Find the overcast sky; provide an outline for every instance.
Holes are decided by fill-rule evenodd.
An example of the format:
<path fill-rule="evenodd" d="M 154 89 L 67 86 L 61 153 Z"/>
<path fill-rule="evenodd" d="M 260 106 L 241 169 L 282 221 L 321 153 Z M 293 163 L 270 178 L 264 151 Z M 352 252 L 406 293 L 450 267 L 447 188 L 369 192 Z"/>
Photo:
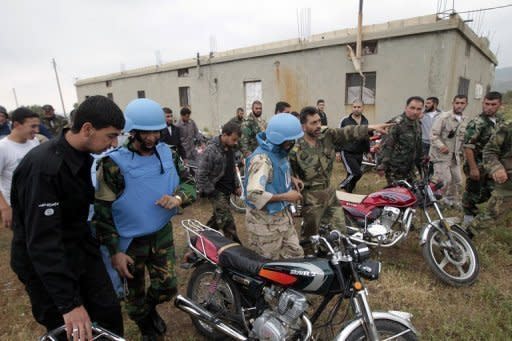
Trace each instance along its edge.
<path fill-rule="evenodd" d="M 225 50 L 298 37 L 297 8 L 311 8 L 311 34 L 357 26 L 358 0 L 315 1 L 297 0 L 284 1 L 278 0 L 239 1 L 221 0 L 210 1 L 181 0 L 0 0 L 0 9 L 2 25 L 0 32 L 0 104 L 12 110 L 16 107 L 12 88 L 16 88 L 19 105 L 51 103 L 58 113 L 62 111 L 51 61 L 56 58 L 66 109 L 68 113 L 76 101 L 75 80 L 120 71 L 122 63 L 126 70 L 156 64 L 155 52 L 159 51 L 162 62 L 194 57 L 196 52 L 209 53 L 211 36 L 215 37 L 217 51 Z M 512 47 L 510 35 L 512 7 L 471 15 L 477 21 L 471 26 L 482 34 L 490 36 L 492 52 L 498 51 L 499 67 L 512 66 Z M 436 13 L 438 0 L 364 0 L 364 25 Z M 508 4 L 511 0 L 456 0 L 455 6 L 458 12 Z M 439 0 L 444 4 L 451 8 L 452 0 Z"/>

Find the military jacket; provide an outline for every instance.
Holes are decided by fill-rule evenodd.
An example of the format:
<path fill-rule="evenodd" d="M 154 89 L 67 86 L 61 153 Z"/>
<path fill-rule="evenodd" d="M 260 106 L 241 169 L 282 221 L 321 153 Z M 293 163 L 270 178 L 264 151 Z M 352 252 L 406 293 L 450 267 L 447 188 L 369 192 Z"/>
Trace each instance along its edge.
<path fill-rule="evenodd" d="M 483 166 L 482 153 L 483 149 L 495 131 L 497 125 L 503 122 L 503 116 L 497 112 L 496 117 L 496 125 L 489 117 L 482 113 L 477 117 L 468 122 L 466 129 L 463 148 L 473 149 L 474 153 L 475 159 L 478 165 Z"/>
<path fill-rule="evenodd" d="M 252 153 L 258 146 L 256 135 L 260 132 L 265 130 L 267 125 L 265 119 L 261 116 L 258 118 L 251 112 L 247 119 L 242 122 L 241 127 L 241 137 L 239 141 L 240 149 L 244 155 Z"/>
<path fill-rule="evenodd" d="M 508 174 L 508 180 L 503 184 L 495 184 L 495 190 L 501 194 L 512 196 L 512 120 L 507 120 L 497 128 L 496 134 L 492 135 L 488 142 L 483 149 L 483 161 L 485 169 L 489 174 L 492 174 L 503 167 Z"/>

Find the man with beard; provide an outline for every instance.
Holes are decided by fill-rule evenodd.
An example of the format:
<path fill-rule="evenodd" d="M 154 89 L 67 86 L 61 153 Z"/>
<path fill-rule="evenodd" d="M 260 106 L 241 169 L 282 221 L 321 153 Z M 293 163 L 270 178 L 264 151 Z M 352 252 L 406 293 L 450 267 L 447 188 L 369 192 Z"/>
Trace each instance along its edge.
<path fill-rule="evenodd" d="M 460 197 L 462 190 L 461 164 L 462 160 L 462 146 L 464 142 L 464 135 L 466 126 L 466 122 L 463 112 L 467 104 L 467 95 L 458 95 L 454 97 L 452 104 L 452 110 L 439 115 L 432 127 L 430 138 L 431 142 L 429 157 L 434 166 L 433 182 L 437 182 L 442 181 L 445 194 L 442 200 L 448 206 L 453 206 L 461 208 Z"/>
<path fill-rule="evenodd" d="M 161 141 L 173 147 L 174 149 L 182 159 L 186 159 L 186 153 L 184 148 L 181 142 L 180 134 L 180 130 L 174 125 L 173 120 L 173 113 L 171 109 L 165 106 L 162 110 L 163 110 L 167 127 L 161 130 Z"/>
<path fill-rule="evenodd" d="M 252 110 L 248 117 L 241 125 L 241 129 L 240 148 L 242 153 L 244 157 L 248 157 L 256 148 L 258 145 L 256 137 L 259 133 L 265 130 L 267 125 L 265 120 L 262 116 L 262 103 L 257 100 L 252 103 Z"/>
<path fill-rule="evenodd" d="M 275 259 L 301 257 L 303 254 L 294 225 L 292 217 L 288 209 L 291 203 L 298 202 L 302 197 L 298 190 L 292 189 L 292 181 L 297 188 L 297 180 L 291 177 L 290 166 L 287 155 L 297 139 L 304 135 L 298 119 L 291 114 L 280 114 L 272 117 L 265 132 L 261 132 L 257 135 L 258 147 L 248 158 L 246 164 L 246 176 L 244 184 L 247 195 L 246 225 L 248 241 L 246 247 L 267 258 Z"/>
<path fill-rule="evenodd" d="M 131 134 L 126 145 L 111 152 L 100 161 L 97 172 L 98 186 L 95 203 L 95 213 L 92 223 L 96 230 L 100 243 L 106 246 L 112 258 L 112 264 L 122 278 L 127 280 L 128 292 L 126 296 L 126 308 L 129 316 L 138 326 L 144 340 L 155 340 L 166 332 L 166 324 L 156 311 L 156 305 L 170 300 L 177 293 L 177 280 L 174 266 L 175 258 L 171 220 L 179 206 L 189 203 L 195 198 L 195 189 L 193 184 L 169 146 L 160 142 L 160 131 L 166 127 L 163 112 L 159 104 L 149 99 L 138 99 L 129 103 L 125 110 L 126 124 L 124 130 Z M 149 271 L 150 285 L 146 292 L 145 277 L 145 267 Z"/>
<path fill-rule="evenodd" d="M 318 233 L 319 224 L 331 224 L 336 227 L 344 226 L 344 220 L 343 211 L 336 198 L 336 190 L 330 183 L 335 155 L 335 150 L 354 140 L 369 140 L 369 132 L 375 130 L 385 133 L 385 128 L 391 125 L 389 124 L 348 126 L 343 128 L 329 128 L 322 130 L 321 118 L 316 107 L 309 106 L 302 109 L 300 115 L 300 120 L 305 137 L 300 138 L 290 153 L 290 159 L 293 175 L 303 181 L 303 206 L 302 211 L 303 219 L 303 238 L 307 238 Z"/>
<path fill-rule="evenodd" d="M 41 118 L 41 124 L 48 130 L 51 135 L 51 137 L 55 137 L 59 135 L 63 128 L 68 124 L 67 119 L 61 116 L 55 114 L 54 108 L 51 105 L 47 104 L 42 107 L 43 110 L 43 114 Z"/>
<path fill-rule="evenodd" d="M 325 112 L 325 100 L 323 99 L 318 99 L 317 102 L 317 107 L 318 113 L 321 119 L 321 125 L 323 126 L 327 126 L 328 124 L 327 114 Z"/>
<path fill-rule="evenodd" d="M 426 99 L 424 109 L 425 107 L 423 114 L 421 118 L 422 140 L 423 155 L 428 157 L 431 143 L 430 138 L 431 130 L 434 123 L 441 112 L 437 108 L 440 100 L 436 97 L 430 97 Z"/>
<path fill-rule="evenodd" d="M 228 123 L 231 122 L 237 124 L 240 128 L 244 120 L 244 116 L 245 112 L 243 108 L 239 107 L 236 109 L 236 113 L 235 116 L 228 121 Z"/>

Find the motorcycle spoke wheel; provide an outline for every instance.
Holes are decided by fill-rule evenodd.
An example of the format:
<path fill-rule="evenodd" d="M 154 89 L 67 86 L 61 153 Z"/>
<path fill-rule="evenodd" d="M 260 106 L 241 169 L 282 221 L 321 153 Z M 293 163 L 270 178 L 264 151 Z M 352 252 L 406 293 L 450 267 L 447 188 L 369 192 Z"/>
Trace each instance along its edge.
<path fill-rule="evenodd" d="M 453 286 L 468 286 L 474 283 L 479 273 L 479 259 L 475 248 L 468 236 L 461 230 L 454 225 L 451 232 L 455 246 L 450 241 L 446 235 L 436 229 L 430 230 L 423 248 L 423 255 L 427 263 L 436 275 L 444 282 Z"/>
<path fill-rule="evenodd" d="M 386 319 L 376 319 L 375 322 L 377 330 L 379 334 L 379 340 L 413 341 L 418 340 L 417 336 L 406 326 L 398 322 Z M 346 339 L 348 341 L 354 341 L 371 340 L 366 334 L 366 332 L 362 325 L 361 325 L 352 332 Z"/>
<path fill-rule="evenodd" d="M 245 213 L 246 209 L 246 205 L 244 200 L 234 194 L 233 193 L 230 197 L 230 204 L 234 209 L 236 212 L 241 213 Z"/>

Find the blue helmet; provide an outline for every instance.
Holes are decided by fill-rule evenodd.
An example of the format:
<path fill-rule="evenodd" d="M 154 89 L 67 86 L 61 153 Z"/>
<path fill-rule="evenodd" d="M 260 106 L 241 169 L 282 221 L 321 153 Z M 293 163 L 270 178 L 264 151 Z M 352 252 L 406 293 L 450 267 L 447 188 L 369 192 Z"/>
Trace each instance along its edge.
<path fill-rule="evenodd" d="M 157 131 L 166 128 L 166 123 L 163 110 L 160 104 L 150 99 L 143 98 L 131 101 L 126 107 L 124 113 L 126 121 L 124 129 L 125 132 L 129 132 L 133 130 L 150 131 Z"/>
<path fill-rule="evenodd" d="M 298 119 L 294 116 L 290 114 L 285 113 L 281 113 L 276 115 L 271 118 L 267 126 L 265 133 L 267 141 L 268 141 L 275 145 L 279 145 L 286 141 L 296 140 L 304 135 L 302 127 Z"/>

